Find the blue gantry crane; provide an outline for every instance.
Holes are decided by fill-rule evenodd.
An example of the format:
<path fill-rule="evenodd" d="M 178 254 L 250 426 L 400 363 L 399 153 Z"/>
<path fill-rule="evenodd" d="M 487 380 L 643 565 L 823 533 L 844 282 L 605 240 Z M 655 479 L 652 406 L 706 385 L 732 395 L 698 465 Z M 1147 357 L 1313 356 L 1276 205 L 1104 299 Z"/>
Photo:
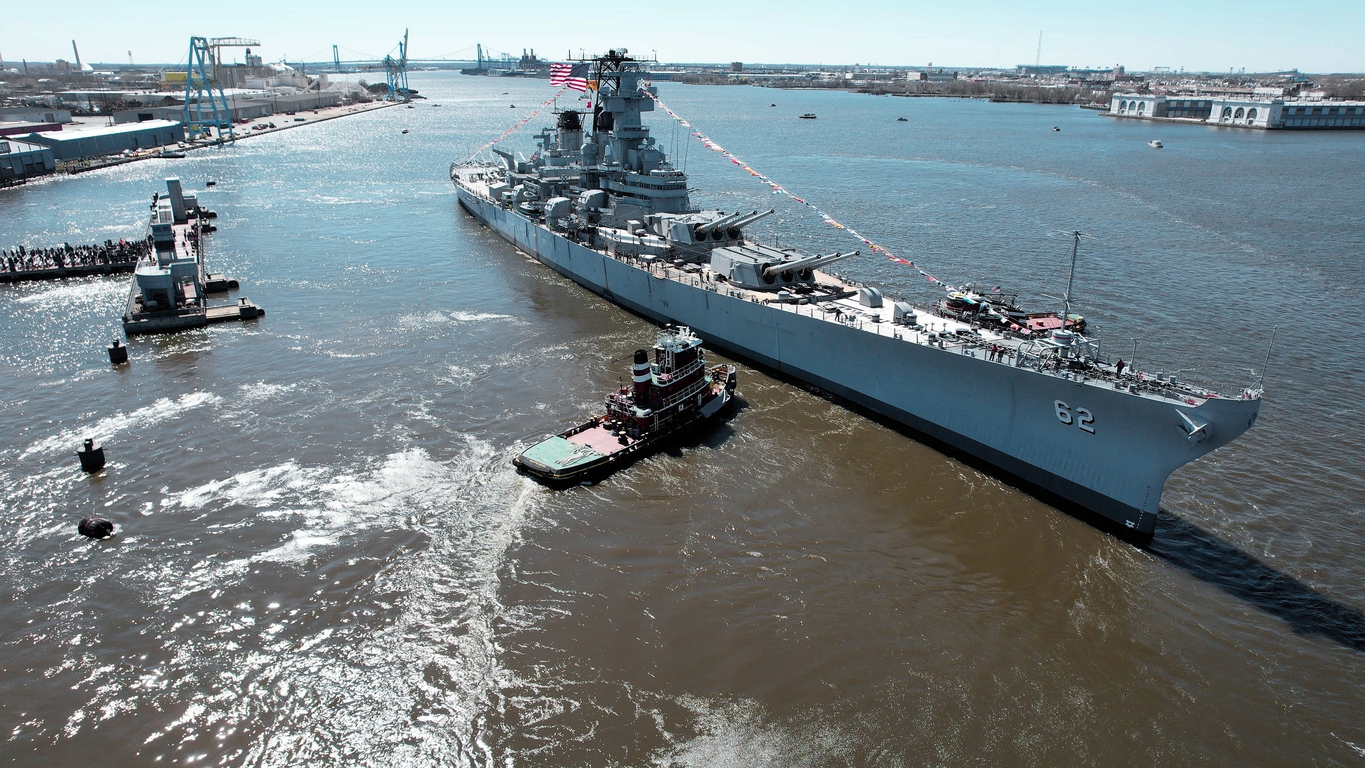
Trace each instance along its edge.
<path fill-rule="evenodd" d="M 197 138 L 207 132 L 208 128 L 218 128 L 220 137 L 224 128 L 230 137 L 232 136 L 232 123 L 227 103 L 220 83 L 215 94 L 214 87 L 216 80 L 212 73 L 214 68 L 213 54 L 206 37 L 192 36 L 190 40 L 185 96 L 183 108 L 184 126 L 188 138 Z"/>
<path fill-rule="evenodd" d="M 403 41 L 399 43 L 398 50 L 399 55 L 398 59 L 394 59 L 392 55 L 386 55 L 384 61 L 388 87 L 386 99 L 392 101 L 409 101 L 411 97 L 408 85 L 406 66 L 407 66 L 408 31 L 406 28 Z"/>
<path fill-rule="evenodd" d="M 183 109 L 184 125 L 188 137 L 197 138 L 207 132 L 208 128 L 218 128 L 220 139 L 225 128 L 229 139 L 233 138 L 231 114 L 217 73 L 221 63 L 221 49 L 225 47 L 242 47 L 259 46 L 259 41 L 233 37 L 210 38 L 191 36 L 186 79 L 185 103 Z"/>

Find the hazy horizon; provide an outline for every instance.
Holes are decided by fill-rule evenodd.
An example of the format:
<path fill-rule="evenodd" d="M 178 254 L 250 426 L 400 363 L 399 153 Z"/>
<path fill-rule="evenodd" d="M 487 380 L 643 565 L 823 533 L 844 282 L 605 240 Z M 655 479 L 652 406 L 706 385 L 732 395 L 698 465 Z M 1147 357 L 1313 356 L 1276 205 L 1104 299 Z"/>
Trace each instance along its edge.
<path fill-rule="evenodd" d="M 7 67 L 28 61 L 74 60 L 70 41 L 75 38 L 85 63 L 128 64 L 173 64 L 185 61 L 189 36 L 255 38 L 266 61 L 327 61 L 338 44 L 343 59 L 373 59 L 395 50 L 406 26 L 410 31 L 409 58 L 473 58 L 476 42 L 488 52 L 518 54 L 529 48 L 546 60 L 616 47 L 667 62 L 785 62 L 806 64 L 1009 68 L 1035 62 L 1042 31 L 1041 64 L 1148 71 L 1156 67 L 1218 73 L 1229 71 L 1339 73 L 1365 70 L 1357 32 L 1365 26 L 1365 5 L 1326 0 L 1292 6 L 1260 1 L 1233 3 L 1220 0 L 1188 6 L 1146 4 L 1138 15 L 1117 6 L 1095 7 L 1082 14 L 1047 3 L 983 0 L 969 13 L 940 4 L 900 4 L 879 0 L 848 6 L 835 16 L 824 3 L 800 0 L 784 3 L 699 1 L 686 6 L 642 6 L 641 14 L 590 16 L 586 7 L 532 0 L 518 4 L 514 17 L 491 3 L 457 11 L 423 0 L 386 13 L 350 0 L 324 5 L 282 6 L 251 0 L 228 7 L 177 6 L 169 15 L 131 14 L 91 0 L 75 0 L 56 15 L 40 6 L 19 6 L 8 13 L 6 38 L 0 53 Z M 241 61 L 243 50 L 230 48 L 224 58 Z"/>

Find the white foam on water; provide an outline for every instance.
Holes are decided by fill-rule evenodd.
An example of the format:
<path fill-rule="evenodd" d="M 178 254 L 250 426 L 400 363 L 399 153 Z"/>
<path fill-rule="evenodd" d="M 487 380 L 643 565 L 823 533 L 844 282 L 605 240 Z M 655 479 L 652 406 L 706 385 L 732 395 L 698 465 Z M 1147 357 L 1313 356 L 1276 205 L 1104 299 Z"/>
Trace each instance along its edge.
<path fill-rule="evenodd" d="M 150 405 L 132 411 L 103 418 L 85 427 L 67 430 L 34 443 L 21 454 L 20 458 L 26 458 L 34 454 L 71 450 L 86 438 L 93 438 L 98 442 L 106 441 L 133 428 L 141 429 L 177 418 L 196 409 L 221 403 L 223 398 L 210 392 L 197 391 L 185 394 L 173 400 L 168 397 L 159 398 Z"/>
<path fill-rule="evenodd" d="M 418 328 L 429 327 L 444 324 L 448 322 L 448 318 L 444 313 L 437 311 L 431 311 L 423 313 L 410 313 L 402 315 L 398 319 L 398 324 L 403 327 L 408 328 Z"/>
<path fill-rule="evenodd" d="M 191 509 L 202 509 L 212 505 L 218 508 L 228 505 L 238 505 L 262 508 L 278 505 L 289 494 L 298 495 L 304 493 L 327 474 L 324 469 L 303 469 L 293 460 L 280 465 L 238 473 L 224 480 L 213 481 L 168 495 L 162 505 L 165 510 L 180 507 Z"/>
<path fill-rule="evenodd" d="M 337 762 L 382 765 L 485 764 L 487 752 L 480 745 L 503 687 L 518 684 L 499 660 L 498 630 L 535 620 L 503 606 L 497 594 L 509 551 L 536 516 L 537 486 L 513 472 L 502 451 L 469 437 L 457 456 L 440 462 L 419 448 L 375 458 L 367 468 L 349 472 L 288 462 L 238 473 L 167 495 L 159 515 L 190 511 L 199 519 L 229 519 L 232 532 L 284 520 L 292 529 L 283 543 L 267 542 L 252 554 L 236 549 L 231 559 L 198 555 L 192 563 L 168 551 L 157 565 L 129 577 L 150 586 L 147 635 L 172 661 L 164 678 L 144 667 L 119 673 L 79 709 L 85 713 L 157 710 L 180 713 L 147 741 L 168 750 L 226 729 L 259 727 L 248 746 L 213 758 L 264 766 Z M 346 589 L 321 581 L 315 602 L 300 616 L 237 610 L 270 595 L 240 594 L 256 573 L 288 567 L 307 575 L 339 547 L 358 545 L 387 530 L 422 533 L 421 545 L 405 546 L 360 585 Z M 383 606 L 385 619 L 356 623 L 307 615 L 374 611 Z M 89 722 L 83 715 L 66 724 L 70 738 Z"/>
<path fill-rule="evenodd" d="M 495 313 L 456 311 L 448 313 L 434 310 L 428 312 L 404 314 L 398 318 L 398 324 L 405 328 L 423 328 L 449 324 L 483 323 L 508 320 L 517 320 L 515 316 Z"/>
<path fill-rule="evenodd" d="M 242 385 L 239 389 L 239 393 L 236 399 L 239 405 L 253 405 L 280 397 L 282 395 L 295 390 L 297 385 L 285 385 L 263 382 L 250 385 Z"/>
<path fill-rule="evenodd" d="M 514 316 L 494 313 L 473 313 L 461 311 L 456 311 L 449 314 L 450 319 L 459 323 L 483 322 L 497 320 L 511 320 L 516 319 Z"/>
<path fill-rule="evenodd" d="M 846 765 L 856 763 L 855 740 L 828 719 L 820 716 L 806 716 L 797 721 L 777 720 L 770 717 L 758 703 L 751 700 L 714 700 L 685 695 L 676 701 L 695 713 L 697 735 L 680 741 L 670 748 L 655 756 L 654 765 L 669 768 L 799 768 L 803 766 Z"/>
<path fill-rule="evenodd" d="M 431 545 L 382 575 L 376 588 L 405 594 L 397 621 L 361 637 L 328 637 L 307 652 L 286 656 L 262 672 L 261 683 L 276 691 L 282 685 L 293 691 L 292 697 L 272 705 L 284 710 L 273 735 L 248 751 L 245 762 L 266 765 L 294 765 L 302 755 L 316 758 L 347 751 L 360 764 L 414 765 L 483 763 L 483 751 L 478 745 L 489 700 L 510 677 L 500 664 L 494 626 L 509 615 L 498 599 L 499 573 L 534 509 L 528 482 L 514 474 L 488 444 L 469 441 L 469 452 L 449 464 L 435 463 L 421 449 L 391 455 L 377 469 L 360 476 L 339 476 L 319 486 L 315 511 L 324 512 L 296 532 L 293 546 L 307 551 L 329 537 L 352 535 L 353 526 L 370 524 L 373 520 L 420 514 Z M 325 725 L 299 697 L 302 690 L 320 698 L 340 696 L 344 703 L 327 713 Z M 289 543 L 272 554 L 291 554 Z"/>

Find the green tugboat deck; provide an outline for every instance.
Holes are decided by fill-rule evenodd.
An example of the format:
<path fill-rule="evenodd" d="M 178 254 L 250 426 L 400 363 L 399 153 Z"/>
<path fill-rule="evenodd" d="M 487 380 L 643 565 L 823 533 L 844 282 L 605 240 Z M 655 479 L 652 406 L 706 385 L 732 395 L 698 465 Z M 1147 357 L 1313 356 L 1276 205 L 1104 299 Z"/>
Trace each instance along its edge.
<path fill-rule="evenodd" d="M 571 434 L 553 436 L 530 448 L 519 457 L 519 463 L 549 474 L 571 474 L 591 466 L 638 443 L 638 439 L 618 436 L 599 421 Z"/>

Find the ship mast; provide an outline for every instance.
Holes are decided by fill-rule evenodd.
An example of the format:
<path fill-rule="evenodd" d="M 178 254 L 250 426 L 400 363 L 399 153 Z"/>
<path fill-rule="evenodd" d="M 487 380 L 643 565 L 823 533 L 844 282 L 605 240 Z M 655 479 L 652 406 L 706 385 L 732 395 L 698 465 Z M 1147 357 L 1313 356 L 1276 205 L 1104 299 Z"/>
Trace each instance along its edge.
<path fill-rule="evenodd" d="M 1080 231 L 1073 231 L 1073 251 L 1070 264 L 1066 291 L 1063 298 L 1063 311 L 1060 317 L 1062 322 L 1061 329 L 1065 330 L 1068 317 L 1070 313 L 1073 282 L 1079 242 L 1082 234 Z"/>

